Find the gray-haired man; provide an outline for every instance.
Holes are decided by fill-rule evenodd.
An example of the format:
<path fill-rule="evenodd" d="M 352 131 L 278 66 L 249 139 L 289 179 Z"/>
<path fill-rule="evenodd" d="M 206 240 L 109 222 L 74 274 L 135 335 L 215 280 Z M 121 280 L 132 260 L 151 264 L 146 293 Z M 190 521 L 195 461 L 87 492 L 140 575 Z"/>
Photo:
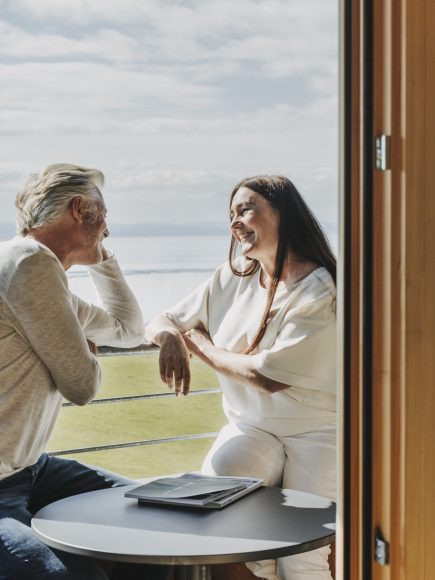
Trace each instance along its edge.
<path fill-rule="evenodd" d="M 107 579 L 108 575 L 96 561 L 52 550 L 35 539 L 29 527 L 32 515 L 45 505 L 61 498 L 87 491 L 131 483 L 127 479 L 68 460 L 46 456 L 44 450 L 64 398 L 80 406 L 94 399 L 100 380 L 100 370 L 96 356 L 96 344 L 133 348 L 142 341 L 144 329 L 140 308 L 124 279 L 116 260 L 104 247 L 103 242 L 108 235 L 105 204 L 99 188 L 104 180 L 100 171 L 67 164 L 54 164 L 31 178 L 16 199 L 19 236 L 0 244 L 0 579 L 81 578 Z M 87 265 L 101 301 L 101 308 L 88 303 L 69 292 L 65 271 L 75 264 Z M 134 578 L 136 571 L 125 565 L 116 577 Z M 165 569 L 153 569 L 153 578 L 158 578 Z"/>

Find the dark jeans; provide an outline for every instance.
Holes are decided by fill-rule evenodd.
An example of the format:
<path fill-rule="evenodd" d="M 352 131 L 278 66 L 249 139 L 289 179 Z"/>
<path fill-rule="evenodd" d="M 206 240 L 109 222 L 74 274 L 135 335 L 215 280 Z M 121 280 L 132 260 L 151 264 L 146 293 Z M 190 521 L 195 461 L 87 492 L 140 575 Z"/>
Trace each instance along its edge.
<path fill-rule="evenodd" d="M 24 469 L 0 482 L 0 580 L 41 580 L 45 579 L 80 580 L 107 580 L 109 576 L 97 561 L 49 548 L 35 537 L 30 527 L 31 518 L 39 510 L 50 503 L 66 497 L 90 491 L 136 483 L 119 475 L 81 464 L 72 460 L 53 457 L 43 454 L 37 463 Z M 146 579 L 159 580 L 167 577 L 168 568 L 164 566 L 152 566 L 128 564 L 116 564 L 112 577 L 124 580 Z"/>

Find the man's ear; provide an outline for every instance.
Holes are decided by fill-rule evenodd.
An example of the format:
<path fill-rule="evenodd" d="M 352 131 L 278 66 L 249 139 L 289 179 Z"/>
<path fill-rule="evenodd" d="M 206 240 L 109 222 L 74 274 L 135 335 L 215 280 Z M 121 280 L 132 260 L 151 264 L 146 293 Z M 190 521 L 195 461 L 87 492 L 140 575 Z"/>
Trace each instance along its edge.
<path fill-rule="evenodd" d="M 74 219 L 81 223 L 83 222 L 83 215 L 84 205 L 83 200 L 81 197 L 77 196 L 77 197 L 73 198 L 70 205 L 71 213 Z"/>

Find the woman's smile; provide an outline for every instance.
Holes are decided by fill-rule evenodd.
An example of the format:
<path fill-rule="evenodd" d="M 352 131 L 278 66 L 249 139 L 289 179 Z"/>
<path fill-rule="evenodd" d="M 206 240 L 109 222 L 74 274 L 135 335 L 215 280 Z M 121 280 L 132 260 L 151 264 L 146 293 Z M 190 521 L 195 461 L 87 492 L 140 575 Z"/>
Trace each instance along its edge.
<path fill-rule="evenodd" d="M 250 232 L 246 233 L 239 233 L 238 238 L 239 236 L 239 241 L 243 243 L 244 242 L 251 238 L 254 235 L 253 232 Z"/>

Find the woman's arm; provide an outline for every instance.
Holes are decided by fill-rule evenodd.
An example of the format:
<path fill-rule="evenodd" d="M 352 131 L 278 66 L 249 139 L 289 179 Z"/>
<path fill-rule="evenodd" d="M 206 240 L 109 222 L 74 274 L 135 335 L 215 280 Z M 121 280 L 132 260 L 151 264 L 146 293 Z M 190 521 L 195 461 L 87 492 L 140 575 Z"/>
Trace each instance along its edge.
<path fill-rule="evenodd" d="M 181 393 L 188 395 L 190 384 L 190 355 L 182 335 L 178 328 L 164 315 L 159 315 L 147 326 L 146 333 L 148 339 L 152 342 L 160 346 L 159 361 L 159 367 L 161 380 L 171 389 L 175 390 L 176 397 Z"/>
<path fill-rule="evenodd" d="M 250 355 L 233 353 L 215 346 L 206 332 L 196 329 L 186 332 L 183 336 L 184 340 L 190 352 L 198 357 L 215 370 L 220 373 L 227 376 L 237 382 L 243 383 L 247 383 L 254 388 L 271 394 L 279 391 L 288 389 L 289 385 L 275 381 L 260 374 L 255 368 Z"/>

